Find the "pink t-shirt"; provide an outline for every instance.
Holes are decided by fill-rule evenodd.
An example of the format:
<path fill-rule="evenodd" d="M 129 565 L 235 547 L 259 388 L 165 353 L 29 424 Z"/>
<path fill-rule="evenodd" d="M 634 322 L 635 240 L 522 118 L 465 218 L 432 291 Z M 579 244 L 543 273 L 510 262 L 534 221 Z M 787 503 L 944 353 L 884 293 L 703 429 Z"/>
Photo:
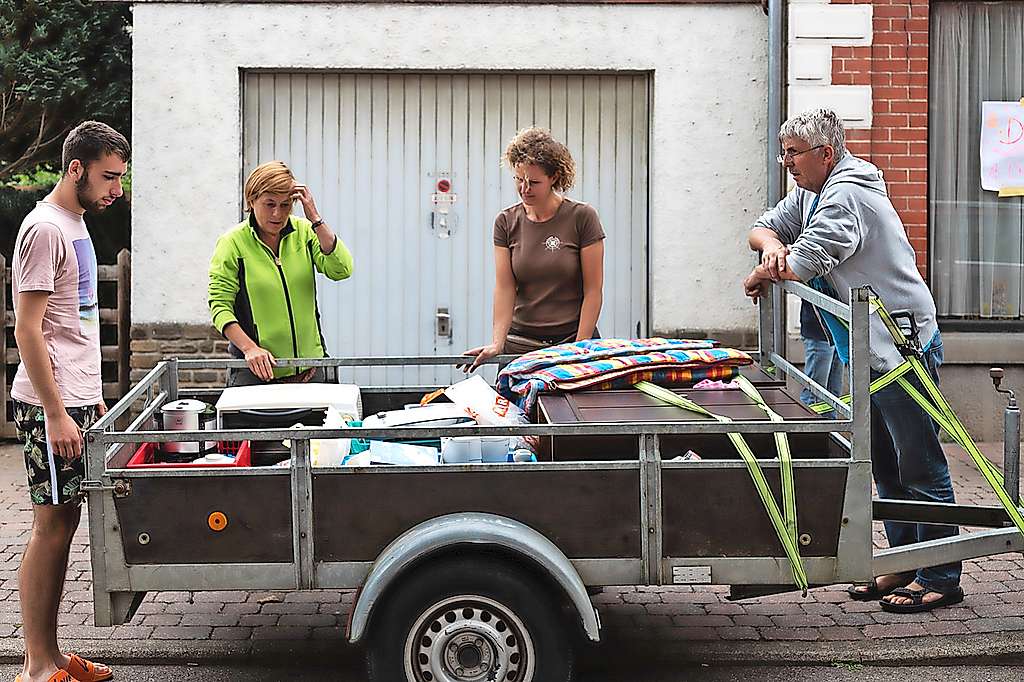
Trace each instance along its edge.
<path fill-rule="evenodd" d="M 48 202 L 39 202 L 23 221 L 15 243 L 12 273 L 12 293 L 16 311 L 20 292 L 42 291 L 50 293 L 42 322 L 42 330 L 57 385 L 65 406 L 74 407 L 98 404 L 102 396 L 101 361 L 97 288 L 97 262 L 93 245 L 82 216 Z M 22 363 L 13 381 L 11 395 L 18 400 L 35 405 L 42 405 Z"/>

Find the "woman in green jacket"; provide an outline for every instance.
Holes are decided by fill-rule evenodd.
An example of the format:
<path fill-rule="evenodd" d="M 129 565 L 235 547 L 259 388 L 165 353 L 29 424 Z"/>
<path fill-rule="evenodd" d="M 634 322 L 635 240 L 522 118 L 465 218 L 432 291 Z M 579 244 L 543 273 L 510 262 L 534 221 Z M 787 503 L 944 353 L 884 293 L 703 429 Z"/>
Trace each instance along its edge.
<path fill-rule="evenodd" d="M 315 272 L 319 271 L 332 280 L 346 279 L 352 274 L 353 260 L 348 249 L 320 216 L 311 192 L 305 185 L 297 184 L 292 173 L 282 161 L 272 161 L 258 166 L 248 177 L 244 189 L 248 218 L 218 239 L 210 265 L 208 299 L 214 327 L 228 339 L 231 356 L 246 359 L 249 368 L 230 371 L 228 385 L 249 385 L 272 381 L 300 381 L 323 380 L 323 368 L 277 367 L 275 358 L 318 358 L 326 356 L 316 298 Z M 306 219 L 290 215 L 294 200 L 301 202 Z"/>

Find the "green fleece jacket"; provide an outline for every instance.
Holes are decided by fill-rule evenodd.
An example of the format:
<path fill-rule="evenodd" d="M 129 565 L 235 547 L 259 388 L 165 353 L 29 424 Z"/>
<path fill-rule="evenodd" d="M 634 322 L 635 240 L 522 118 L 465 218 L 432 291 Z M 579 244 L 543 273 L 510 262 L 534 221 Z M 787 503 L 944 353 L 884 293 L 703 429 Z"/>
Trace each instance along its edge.
<path fill-rule="evenodd" d="M 208 301 L 213 324 L 222 335 L 227 324 L 236 323 L 260 346 L 278 358 L 325 357 L 327 353 L 322 334 L 316 296 L 315 272 L 319 271 L 332 280 L 349 278 L 353 269 L 352 255 L 339 237 L 331 254 L 324 254 L 309 221 L 292 215 L 282 232 L 278 256 L 258 238 L 252 219 L 241 223 L 218 239 L 209 266 Z M 275 378 L 301 372 L 303 368 L 279 368 L 274 369 Z M 241 352 L 232 346 L 231 353 L 240 358 Z"/>

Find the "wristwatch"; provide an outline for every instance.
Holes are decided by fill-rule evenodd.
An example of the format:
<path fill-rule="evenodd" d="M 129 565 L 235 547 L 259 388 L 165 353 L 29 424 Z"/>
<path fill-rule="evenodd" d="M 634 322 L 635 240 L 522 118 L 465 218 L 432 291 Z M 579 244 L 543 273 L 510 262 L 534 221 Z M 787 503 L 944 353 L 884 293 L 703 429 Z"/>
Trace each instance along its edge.
<path fill-rule="evenodd" d="M 321 218 L 311 224 L 311 228 L 315 231 L 317 227 L 318 227 L 324 223 L 324 220 Z"/>

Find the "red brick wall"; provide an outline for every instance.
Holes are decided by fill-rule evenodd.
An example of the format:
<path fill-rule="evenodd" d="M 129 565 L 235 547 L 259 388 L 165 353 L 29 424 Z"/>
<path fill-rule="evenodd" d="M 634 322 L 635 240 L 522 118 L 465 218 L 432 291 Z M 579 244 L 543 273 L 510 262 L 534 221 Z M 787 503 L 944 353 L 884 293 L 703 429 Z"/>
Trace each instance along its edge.
<path fill-rule="evenodd" d="M 832 82 L 837 85 L 871 85 L 873 101 L 873 126 L 869 129 L 850 130 L 847 134 L 849 149 L 855 154 L 871 161 L 883 170 L 891 198 L 904 223 L 917 255 L 917 264 L 923 275 L 927 276 L 927 185 L 929 0 L 830 0 L 834 4 L 873 4 L 873 39 L 871 47 L 833 47 Z"/>

